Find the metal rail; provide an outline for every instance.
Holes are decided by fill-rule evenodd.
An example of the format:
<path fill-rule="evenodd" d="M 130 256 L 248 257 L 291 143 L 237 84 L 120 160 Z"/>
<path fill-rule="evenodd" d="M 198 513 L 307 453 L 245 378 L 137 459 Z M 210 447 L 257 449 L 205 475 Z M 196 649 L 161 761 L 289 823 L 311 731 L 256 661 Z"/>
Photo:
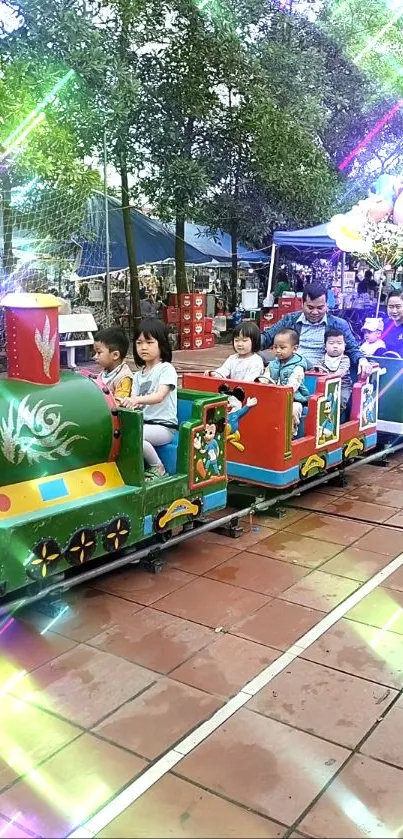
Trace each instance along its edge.
<path fill-rule="evenodd" d="M 17 611 L 24 606 L 29 605 L 57 592 L 65 592 L 77 585 L 88 581 L 129 564 L 137 564 L 146 559 L 155 559 L 165 550 L 199 535 L 216 529 L 251 514 L 265 511 L 305 492 L 323 485 L 339 476 L 343 476 L 359 466 L 366 465 L 381 460 L 398 451 L 403 450 L 403 441 L 397 445 L 389 446 L 364 458 L 358 459 L 351 464 L 328 472 L 319 478 L 297 486 L 293 489 L 271 498 L 260 501 L 256 501 L 243 509 L 237 510 L 220 518 L 198 525 L 192 530 L 173 537 L 164 542 L 153 544 L 139 550 L 132 550 L 117 559 L 95 568 L 89 569 L 69 579 L 60 580 L 43 590 L 25 598 L 21 597 L 16 600 L 0 606 L 0 614 L 6 614 Z"/>

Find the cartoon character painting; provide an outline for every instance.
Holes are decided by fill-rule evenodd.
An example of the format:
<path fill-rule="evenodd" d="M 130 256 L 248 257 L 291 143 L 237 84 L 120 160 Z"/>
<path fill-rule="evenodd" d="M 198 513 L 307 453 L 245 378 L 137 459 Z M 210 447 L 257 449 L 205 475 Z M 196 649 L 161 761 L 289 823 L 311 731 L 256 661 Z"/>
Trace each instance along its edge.
<path fill-rule="evenodd" d="M 326 390 L 325 395 L 318 400 L 317 427 L 317 446 L 323 446 L 336 441 L 339 439 L 340 416 L 340 388 L 339 381 L 328 381 L 326 384 Z"/>
<path fill-rule="evenodd" d="M 361 396 L 360 421 L 360 430 L 364 430 L 367 427 L 375 425 L 377 421 L 377 390 L 378 374 L 373 374 L 369 379 L 362 389 Z"/>
<path fill-rule="evenodd" d="M 254 397 L 250 397 L 245 400 L 245 393 L 243 389 L 237 386 L 232 389 L 226 385 L 222 385 L 218 388 L 220 393 L 227 394 L 228 398 L 228 407 L 226 433 L 227 442 L 234 446 L 238 450 L 242 452 L 246 449 L 241 441 L 241 437 L 239 429 L 240 420 L 244 416 L 256 405 L 258 400 Z"/>
<path fill-rule="evenodd" d="M 203 480 L 207 480 L 210 477 L 222 477 L 223 473 L 223 436 L 226 425 L 226 421 L 224 417 L 218 418 L 214 409 L 210 409 L 206 415 L 206 420 L 204 428 L 202 432 L 196 432 L 194 439 L 194 447 L 196 458 L 196 475 Z"/>

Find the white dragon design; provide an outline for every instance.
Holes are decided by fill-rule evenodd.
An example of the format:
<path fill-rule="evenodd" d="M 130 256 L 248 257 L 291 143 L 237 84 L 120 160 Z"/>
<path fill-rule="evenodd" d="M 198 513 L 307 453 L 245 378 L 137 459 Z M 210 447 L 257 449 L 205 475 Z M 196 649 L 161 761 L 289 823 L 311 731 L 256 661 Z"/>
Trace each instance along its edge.
<path fill-rule="evenodd" d="M 78 427 L 77 423 L 70 421 L 62 421 L 60 412 L 61 404 L 44 404 L 42 399 L 31 408 L 28 406 L 29 394 L 22 401 L 16 404 L 16 400 L 12 399 L 9 406 L 8 417 L 2 419 L 0 427 L 0 447 L 4 456 L 11 464 L 20 465 L 25 457 L 30 465 L 37 463 L 41 460 L 53 461 L 71 455 L 71 446 L 75 441 L 89 439 L 82 435 L 70 433 L 73 427 Z"/>

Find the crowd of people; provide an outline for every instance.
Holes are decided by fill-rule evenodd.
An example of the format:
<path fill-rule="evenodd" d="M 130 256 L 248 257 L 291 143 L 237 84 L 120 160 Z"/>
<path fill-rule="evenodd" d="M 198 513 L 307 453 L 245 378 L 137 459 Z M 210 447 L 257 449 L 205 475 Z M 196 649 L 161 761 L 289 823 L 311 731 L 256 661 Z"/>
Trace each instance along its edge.
<path fill-rule="evenodd" d="M 218 369 L 206 371 L 204 375 L 239 381 L 255 381 L 293 388 L 293 435 L 297 435 L 303 408 L 309 396 L 304 380 L 306 371 L 310 370 L 341 376 L 341 410 L 347 412 L 354 375 L 368 376 L 373 365 L 368 357 L 389 351 L 400 355 L 403 350 L 403 295 L 399 292 L 391 292 L 387 302 L 388 323 L 385 327 L 381 318 L 366 318 L 363 330 L 363 341 L 360 347 L 346 321 L 329 312 L 326 289 L 321 284 L 310 284 L 303 289 L 303 311 L 288 314 L 272 327 L 261 333 L 256 322 L 247 320 L 238 324 L 233 333 L 233 353 Z M 143 454 L 146 465 L 146 479 L 151 480 L 166 476 L 165 468 L 157 452 L 157 447 L 171 442 L 178 427 L 177 406 L 177 374 L 172 362 L 172 352 L 165 324 L 159 318 L 147 317 L 136 328 L 134 339 L 134 357 L 138 370 L 133 372 L 126 361 L 130 341 L 121 327 L 110 327 L 97 333 L 94 340 L 95 358 L 100 368 L 100 379 L 112 392 L 117 402 L 125 408 L 143 410 Z M 272 351 L 268 358 L 267 349 Z"/>

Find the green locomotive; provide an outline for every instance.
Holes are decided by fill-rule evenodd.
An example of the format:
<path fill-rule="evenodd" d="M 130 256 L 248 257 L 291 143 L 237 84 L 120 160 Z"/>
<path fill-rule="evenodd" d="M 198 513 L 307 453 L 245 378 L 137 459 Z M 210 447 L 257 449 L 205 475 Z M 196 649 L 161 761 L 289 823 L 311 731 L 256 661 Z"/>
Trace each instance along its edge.
<path fill-rule="evenodd" d="M 118 408 L 110 392 L 88 373 L 60 371 L 59 357 L 57 300 L 50 295 L 12 294 L 4 298 L 8 353 L 8 374 L 0 382 L 0 597 L 8 599 L 11 594 L 28 586 L 31 593 L 50 587 L 56 579 L 63 580 L 72 568 L 81 569 L 91 560 L 103 558 L 103 567 L 121 552 L 159 536 L 166 538 L 171 531 L 226 505 L 227 489 L 225 443 L 226 397 L 183 390 L 178 391 L 179 430 L 173 443 L 159 450 L 170 474 L 165 478 L 146 483 L 142 453 L 142 413 Z M 214 438 L 217 455 L 213 464 L 209 458 L 209 444 Z"/>

